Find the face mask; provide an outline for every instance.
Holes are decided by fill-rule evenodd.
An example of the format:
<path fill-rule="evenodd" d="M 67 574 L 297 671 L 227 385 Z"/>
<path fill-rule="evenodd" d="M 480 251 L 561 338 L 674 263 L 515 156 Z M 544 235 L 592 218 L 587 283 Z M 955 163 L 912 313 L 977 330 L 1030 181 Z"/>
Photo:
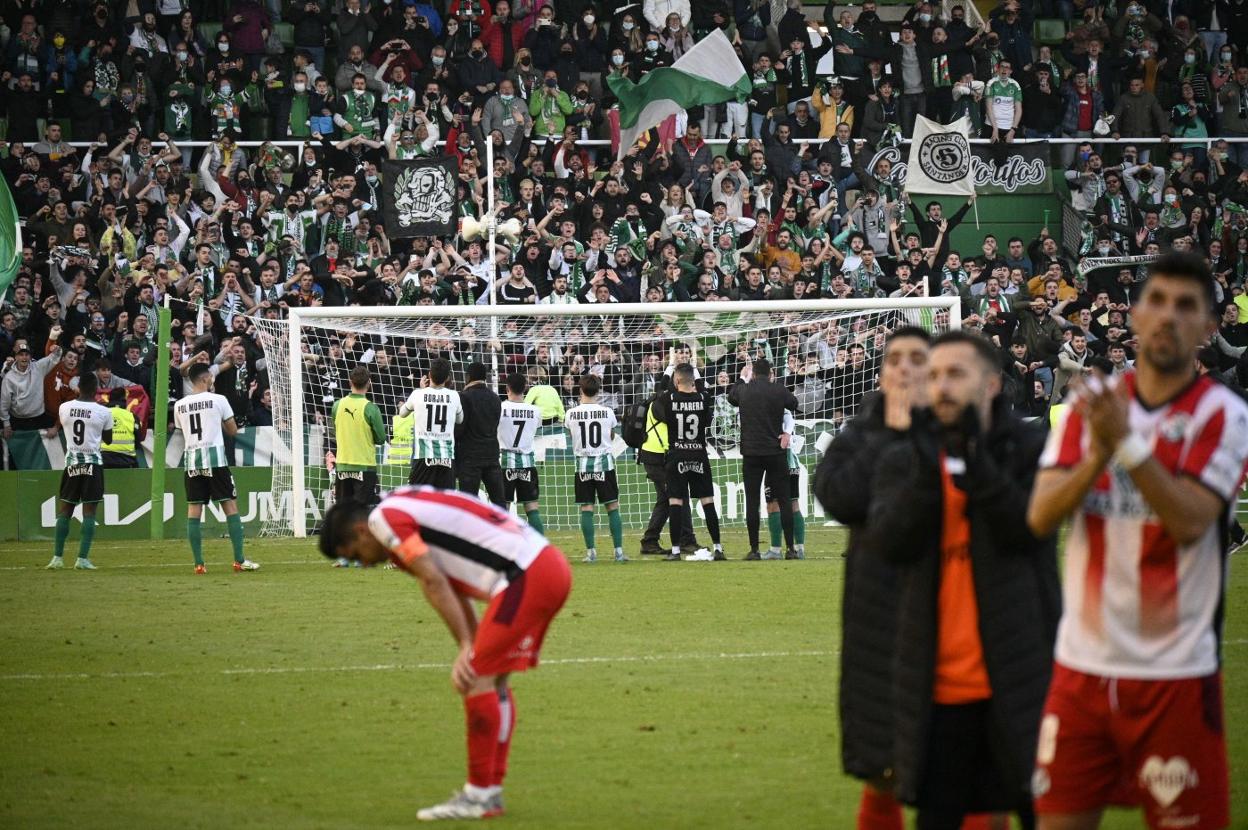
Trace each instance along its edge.
<path fill-rule="evenodd" d="M 585 15 L 583 18 L 584 24 L 588 27 L 592 27 L 595 21 L 595 15 Z"/>
<path fill-rule="evenodd" d="M 1099 254 L 1103 257 L 1109 254 L 1111 249 L 1109 246 L 1099 246 L 1097 249 Z"/>
<path fill-rule="evenodd" d="M 557 87 L 557 79 L 545 79 L 545 86 L 550 89 L 553 89 Z"/>
<path fill-rule="evenodd" d="M 1166 200 L 1169 204 L 1174 205 L 1178 203 L 1178 198 L 1177 194 L 1170 194 L 1166 196 Z"/>
<path fill-rule="evenodd" d="M 505 104 L 509 104 L 514 99 L 514 95 L 500 94 L 500 100 Z"/>
<path fill-rule="evenodd" d="M 1147 60 L 1150 56 L 1150 52 L 1147 50 L 1142 50 L 1138 52 L 1138 56 L 1143 60 Z"/>
<path fill-rule="evenodd" d="M 470 54 L 473 58 L 478 59 L 483 58 L 485 54 L 484 50 L 478 49 L 473 49 Z"/>
<path fill-rule="evenodd" d="M 223 54 L 227 53 L 229 50 L 229 42 L 219 42 L 217 45 L 218 50 Z"/>
<path fill-rule="evenodd" d="M 188 60 L 189 53 L 185 51 L 179 51 L 175 53 L 178 61 L 184 61 Z"/>
<path fill-rule="evenodd" d="M 1181 160 L 1173 160 L 1169 163 L 1172 170 L 1178 170 L 1182 167 L 1183 163 Z"/>
<path fill-rule="evenodd" d="M 220 94 L 224 96 L 228 96 L 232 94 L 232 87 L 228 84 L 223 84 L 220 88 Z"/>
<path fill-rule="evenodd" d="M 366 180 L 369 184 L 373 184 L 377 183 L 378 179 L 377 175 L 366 175 Z"/>
<path fill-rule="evenodd" d="M 52 38 L 53 45 L 58 49 L 62 48 L 65 43 L 65 38 L 59 35 Z"/>
<path fill-rule="evenodd" d="M 1188 54 L 1184 56 L 1184 60 L 1185 64 L 1191 65 L 1195 63 L 1196 59 L 1195 55 Z"/>
<path fill-rule="evenodd" d="M 527 57 L 519 59 L 519 64 L 526 67 L 531 64 L 531 60 Z"/>
<path fill-rule="evenodd" d="M 927 13 L 921 13 L 918 15 L 920 22 L 925 23 L 930 22 L 931 18 L 931 15 Z"/>
<path fill-rule="evenodd" d="M 444 57 L 437 56 L 433 56 L 431 59 L 432 64 L 436 67 L 441 67 L 444 62 Z"/>
<path fill-rule="evenodd" d="M 621 24 L 623 31 L 628 32 L 632 31 L 635 27 L 635 24 L 631 21 L 625 21 Z"/>
<path fill-rule="evenodd" d="M 1223 63 L 1230 63 L 1232 59 L 1232 53 L 1228 52 L 1222 52 L 1221 55 L 1221 59 Z"/>
<path fill-rule="evenodd" d="M 623 65 L 624 59 L 624 55 L 616 54 L 612 56 L 612 63 L 617 66 Z"/>
<path fill-rule="evenodd" d="M 354 95 L 361 98 L 365 95 L 365 90 L 353 90 Z"/>
<path fill-rule="evenodd" d="M 659 45 L 658 41 L 646 41 L 646 49 L 651 52 L 655 52 L 658 51 Z"/>
<path fill-rule="evenodd" d="M 667 27 L 671 32 L 675 32 L 679 31 L 680 27 L 679 23 L 675 24 L 671 24 Z"/>

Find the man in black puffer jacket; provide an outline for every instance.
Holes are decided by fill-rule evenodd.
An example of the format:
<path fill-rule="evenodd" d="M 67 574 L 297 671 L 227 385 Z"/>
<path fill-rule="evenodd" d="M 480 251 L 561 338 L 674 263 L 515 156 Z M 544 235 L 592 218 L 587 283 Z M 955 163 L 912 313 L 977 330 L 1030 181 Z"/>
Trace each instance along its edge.
<path fill-rule="evenodd" d="M 891 333 L 885 346 L 880 375 L 881 394 L 865 397 L 859 413 L 832 442 L 816 471 L 815 492 L 827 514 L 849 528 L 842 613 L 841 671 L 839 693 L 842 762 L 845 772 L 864 781 L 865 785 L 859 810 L 859 826 L 902 826 L 902 810 L 891 794 L 893 721 L 892 686 L 892 660 L 896 630 L 898 577 L 894 566 L 864 548 L 862 535 L 872 501 L 871 480 L 879 457 L 885 448 L 904 439 L 910 426 L 911 408 L 924 404 L 930 337 L 924 329 L 904 326 Z"/>
<path fill-rule="evenodd" d="M 1036 539 L 1027 528 L 1026 510 L 1045 436 L 1010 414 L 1001 393 L 1000 358 L 990 343 L 976 336 L 955 331 L 937 339 L 931 350 L 928 389 L 931 414 L 918 413 L 905 439 L 891 443 L 878 455 L 862 549 L 895 565 L 898 575 L 898 612 L 892 671 L 894 791 L 899 800 L 920 808 L 919 828 L 958 828 L 968 812 L 1017 811 L 1026 829 L 1033 826 L 1030 785 L 1041 714 L 1049 681 L 1060 598 L 1054 539 Z"/>

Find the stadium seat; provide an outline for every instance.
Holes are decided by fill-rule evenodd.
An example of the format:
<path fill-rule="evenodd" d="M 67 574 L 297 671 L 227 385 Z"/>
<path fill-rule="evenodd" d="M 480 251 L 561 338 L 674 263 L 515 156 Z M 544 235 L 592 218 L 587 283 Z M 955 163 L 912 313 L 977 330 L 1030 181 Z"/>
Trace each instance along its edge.
<path fill-rule="evenodd" d="M 1065 41 L 1066 27 L 1065 22 L 1060 19 L 1037 19 L 1034 24 L 1033 33 L 1035 41 L 1039 44 L 1054 46 L 1061 44 Z"/>
<path fill-rule="evenodd" d="M 218 22 L 200 22 L 197 27 L 200 37 L 213 48 L 215 48 L 215 42 L 217 35 L 222 30 L 222 23 Z"/>

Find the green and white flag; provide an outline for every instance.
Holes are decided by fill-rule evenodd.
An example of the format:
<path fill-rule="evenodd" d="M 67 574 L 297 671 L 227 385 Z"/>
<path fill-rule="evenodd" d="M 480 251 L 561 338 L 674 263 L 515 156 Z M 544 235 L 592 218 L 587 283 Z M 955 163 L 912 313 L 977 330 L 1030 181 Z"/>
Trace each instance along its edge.
<path fill-rule="evenodd" d="M 752 88 L 745 69 L 723 32 L 716 28 L 672 65 L 647 72 L 637 84 L 619 75 L 608 77 L 608 85 L 619 100 L 620 139 L 618 157 L 626 155 L 640 136 L 670 116 L 692 107 L 747 99 Z"/>
<path fill-rule="evenodd" d="M 21 233 L 16 205 L 7 183 L 0 177 L 0 300 L 5 296 L 21 265 L 22 244 Z"/>

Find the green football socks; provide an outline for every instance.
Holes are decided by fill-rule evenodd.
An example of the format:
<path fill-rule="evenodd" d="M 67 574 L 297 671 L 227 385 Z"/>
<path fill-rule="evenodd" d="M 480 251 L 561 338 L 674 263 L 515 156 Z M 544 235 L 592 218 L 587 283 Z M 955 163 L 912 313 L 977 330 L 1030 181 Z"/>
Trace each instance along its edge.
<path fill-rule="evenodd" d="M 805 539 L 805 522 L 803 513 L 800 511 L 794 511 L 793 517 L 794 523 L 794 540 L 796 545 L 803 547 Z M 777 512 L 777 519 L 776 524 L 778 530 L 779 528 L 779 515 Z"/>
<path fill-rule="evenodd" d="M 618 508 L 608 511 L 609 526 L 614 548 L 618 550 L 622 549 L 623 543 L 623 534 L 622 521 Z"/>
<path fill-rule="evenodd" d="M 540 510 L 534 509 L 526 512 L 528 523 L 533 529 L 540 533 L 544 533 L 544 526 L 541 517 Z"/>
<path fill-rule="evenodd" d="M 593 511 L 583 510 L 580 513 L 580 525 L 582 534 L 586 544 L 587 549 L 594 549 L 595 545 L 595 528 L 594 515 Z"/>
<path fill-rule="evenodd" d="M 227 517 L 228 532 L 232 545 L 234 561 L 241 564 L 244 560 L 244 537 L 243 526 L 239 515 L 236 513 Z"/>
<path fill-rule="evenodd" d="M 89 554 L 92 543 L 96 525 L 96 519 L 94 515 L 84 515 L 82 522 L 82 527 L 79 546 L 78 557 L 81 559 L 89 559 Z M 64 543 L 62 539 L 62 549 Z"/>
<path fill-rule="evenodd" d="M 782 524 L 779 512 L 768 512 L 767 520 L 771 549 L 777 549 L 780 547 L 782 534 Z"/>
<path fill-rule="evenodd" d="M 187 536 L 194 559 L 195 565 L 203 565 L 201 522 L 200 518 L 187 518 Z"/>
<path fill-rule="evenodd" d="M 70 516 L 57 515 L 55 526 L 54 549 L 54 556 L 62 558 L 64 549 L 69 533 L 69 528 Z"/>

